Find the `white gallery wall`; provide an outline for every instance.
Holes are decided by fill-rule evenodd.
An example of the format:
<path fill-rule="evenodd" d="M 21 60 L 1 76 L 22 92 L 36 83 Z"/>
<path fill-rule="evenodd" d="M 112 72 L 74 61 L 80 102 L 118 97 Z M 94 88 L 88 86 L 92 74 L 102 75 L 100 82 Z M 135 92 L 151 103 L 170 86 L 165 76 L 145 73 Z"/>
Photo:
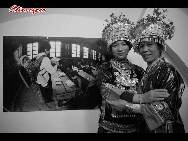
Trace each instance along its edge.
<path fill-rule="evenodd" d="M 69 14 L 57 13 L 52 13 L 48 13 L 43 15 L 30 16 L 26 16 L 22 18 L 11 19 L 4 22 L 0 22 L 0 74 L 0 78 L 3 78 L 3 36 L 38 36 L 61 37 L 76 37 L 97 38 L 101 38 L 101 32 L 104 26 L 104 19 L 90 17 L 88 16 L 80 16 L 73 13 Z M 0 79 L 0 132 L 41 132 L 80 133 L 96 133 L 98 125 L 99 110 L 69 110 L 61 111 L 19 112 L 9 113 L 3 112 L 3 79 Z M 187 41 L 188 33 L 188 18 L 181 10 L 177 9 L 170 9 L 169 15 L 172 16 L 174 21 L 176 25 L 176 32 L 174 38 L 168 44 L 180 57 L 188 67 L 188 59 L 187 50 L 188 39 Z M 183 102 L 181 110 L 180 108 L 181 113 L 185 126 L 187 133 L 188 131 L 188 113 L 186 110 L 188 107 L 188 98 L 187 94 L 188 92 L 187 86 L 183 96 Z M 136 54 L 131 50 L 131 51 L 128 57 L 132 62 L 144 68 L 147 67 L 140 56 Z M 108 17 L 110 13 L 104 18 L 108 18 Z M 136 10 L 135 13 L 138 13 Z"/>

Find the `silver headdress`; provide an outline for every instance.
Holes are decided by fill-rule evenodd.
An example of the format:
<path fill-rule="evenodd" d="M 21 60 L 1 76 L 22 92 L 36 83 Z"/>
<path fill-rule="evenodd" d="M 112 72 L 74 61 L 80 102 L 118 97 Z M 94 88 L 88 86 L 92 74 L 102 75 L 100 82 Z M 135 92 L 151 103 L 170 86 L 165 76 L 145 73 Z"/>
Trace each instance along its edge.
<path fill-rule="evenodd" d="M 134 24 L 133 22 L 132 22 L 121 13 L 122 14 L 118 16 L 118 17 L 114 15 L 114 13 L 113 12 L 110 16 L 111 20 L 110 21 L 106 19 L 107 24 L 103 30 L 102 33 L 102 39 L 107 42 L 107 48 L 109 51 L 109 46 L 116 41 L 121 40 L 126 40 L 132 43 L 133 39 L 132 33 L 131 32 L 133 28 Z"/>
<path fill-rule="evenodd" d="M 167 21 L 166 17 L 165 12 L 167 12 L 167 9 L 163 10 L 165 9 L 154 8 L 153 13 L 153 15 L 148 14 L 145 18 L 140 19 L 135 26 L 133 30 L 133 35 L 135 39 L 133 45 L 135 52 L 138 52 L 139 44 L 140 42 L 145 41 L 153 41 L 162 44 L 165 48 L 166 46 L 166 45 L 165 41 L 172 38 L 174 34 L 175 28 L 172 21 Z"/>

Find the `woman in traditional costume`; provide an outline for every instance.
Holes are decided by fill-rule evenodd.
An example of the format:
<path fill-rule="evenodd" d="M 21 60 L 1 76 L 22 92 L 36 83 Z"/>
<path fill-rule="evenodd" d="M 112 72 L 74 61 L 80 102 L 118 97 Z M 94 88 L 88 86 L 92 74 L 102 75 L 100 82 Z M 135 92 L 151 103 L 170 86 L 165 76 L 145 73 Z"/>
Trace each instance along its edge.
<path fill-rule="evenodd" d="M 165 41 L 172 38 L 174 34 L 174 27 L 173 22 L 167 21 L 165 14 L 166 10 L 154 9 L 153 15 L 148 15 L 137 22 L 134 31 L 135 38 L 134 45 L 134 50 L 138 53 L 143 57 L 144 61 L 146 61 L 148 66 L 147 65 L 146 71 L 141 81 L 141 90 L 143 94 L 151 90 L 156 89 L 167 89 L 170 96 L 160 101 L 149 104 L 145 104 L 143 103 L 141 107 L 141 111 L 148 126 L 149 132 L 160 133 L 176 133 L 178 132 L 183 133 L 185 132 L 183 123 L 179 112 L 182 102 L 181 98 L 185 87 L 184 82 L 180 74 L 173 65 L 165 61 L 163 54 L 165 51 L 166 44 Z"/>

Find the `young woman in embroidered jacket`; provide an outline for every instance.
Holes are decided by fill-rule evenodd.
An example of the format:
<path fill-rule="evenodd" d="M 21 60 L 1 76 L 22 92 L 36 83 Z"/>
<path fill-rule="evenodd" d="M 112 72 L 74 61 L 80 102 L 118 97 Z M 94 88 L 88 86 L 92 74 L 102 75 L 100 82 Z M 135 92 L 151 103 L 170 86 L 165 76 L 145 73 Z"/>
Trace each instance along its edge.
<path fill-rule="evenodd" d="M 100 68 L 97 79 L 100 87 L 100 91 L 102 98 L 102 103 L 100 107 L 101 112 L 99 120 L 99 124 L 98 133 L 128 133 L 145 132 L 146 124 L 142 114 L 139 112 L 140 106 L 139 102 L 141 101 L 146 103 L 150 103 L 154 101 L 158 101 L 168 96 L 168 92 L 167 94 L 165 89 L 159 89 L 153 90 L 148 92 L 144 95 L 139 94 L 139 88 L 138 90 L 139 83 L 142 78 L 144 71 L 141 67 L 131 63 L 127 58 L 127 54 L 128 54 L 132 46 L 132 42 L 133 38 L 131 34 L 131 30 L 133 29 L 133 23 L 129 20 L 122 14 L 118 17 L 111 15 L 111 20 L 105 27 L 101 38 L 107 42 L 107 48 L 110 55 L 111 56 L 109 61 L 103 63 Z M 130 99 L 133 99 L 130 103 Z M 155 97 L 152 96 L 155 95 Z"/>

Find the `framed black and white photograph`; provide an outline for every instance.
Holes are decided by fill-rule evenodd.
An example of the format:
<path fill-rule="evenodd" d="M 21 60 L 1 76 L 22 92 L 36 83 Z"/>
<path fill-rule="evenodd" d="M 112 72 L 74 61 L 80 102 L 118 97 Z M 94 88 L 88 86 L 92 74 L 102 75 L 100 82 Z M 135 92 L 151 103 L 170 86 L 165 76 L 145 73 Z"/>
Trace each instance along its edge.
<path fill-rule="evenodd" d="M 101 98 L 99 94 L 99 90 L 96 86 L 96 82 L 97 70 L 101 63 L 104 57 L 105 49 L 105 45 L 100 38 L 92 38 L 70 37 L 51 37 L 29 36 L 3 36 L 3 79 L 4 85 L 3 90 L 3 104 L 4 112 L 21 112 L 44 111 L 69 110 L 84 109 L 93 109 L 98 108 Z M 40 66 L 42 61 L 41 62 L 36 59 L 39 55 L 40 45 L 45 39 L 49 43 L 51 47 L 50 51 L 49 58 L 51 62 L 51 67 L 56 67 L 58 77 L 51 79 L 51 83 L 52 93 L 50 96 L 50 101 L 47 94 L 42 94 L 39 85 L 37 76 L 42 70 L 37 70 Z M 45 101 L 47 98 L 47 102 Z"/>

